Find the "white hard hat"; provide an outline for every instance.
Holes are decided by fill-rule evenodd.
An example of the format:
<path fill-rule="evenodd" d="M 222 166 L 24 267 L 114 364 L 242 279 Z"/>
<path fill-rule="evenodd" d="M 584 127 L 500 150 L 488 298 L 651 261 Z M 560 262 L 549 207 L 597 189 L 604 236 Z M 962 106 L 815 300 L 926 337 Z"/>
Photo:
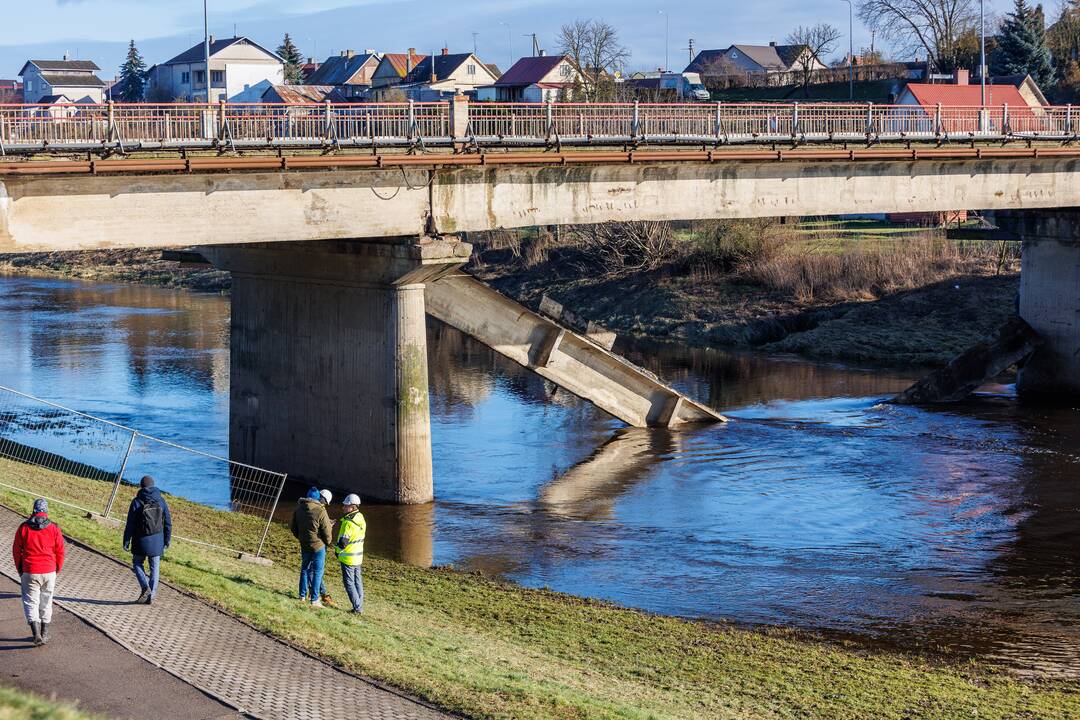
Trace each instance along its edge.
<path fill-rule="evenodd" d="M 345 505 L 360 505 L 361 501 L 359 496 L 355 494 L 349 494 L 343 499 L 342 504 Z"/>
<path fill-rule="evenodd" d="M 320 495 L 324 501 L 328 504 L 330 504 L 332 500 L 332 494 L 328 489 L 320 490 Z"/>

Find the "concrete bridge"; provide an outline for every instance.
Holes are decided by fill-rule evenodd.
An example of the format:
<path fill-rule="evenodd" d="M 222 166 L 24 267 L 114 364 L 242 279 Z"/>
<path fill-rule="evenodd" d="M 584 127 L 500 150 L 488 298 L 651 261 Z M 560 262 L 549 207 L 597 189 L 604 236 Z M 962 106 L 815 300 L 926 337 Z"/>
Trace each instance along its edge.
<path fill-rule="evenodd" d="M 135 246 L 195 246 L 205 259 L 234 273 L 230 443 L 233 457 L 395 502 L 426 502 L 432 495 L 424 314 L 429 311 L 633 425 L 669 426 L 718 418 L 714 413 L 611 355 L 606 348 L 461 277 L 471 249 L 456 238 L 457 232 L 553 224 L 975 209 L 1012 212 L 1012 226 L 1024 242 L 1021 314 L 1047 341 L 1047 348 L 1022 371 L 1020 387 L 1030 394 L 1080 395 L 1080 223 L 1080 149 L 1060 141 L 1073 139 L 1071 110 L 939 109 L 930 118 L 907 110 L 857 107 L 655 106 L 490 107 L 464 110 L 461 102 L 439 109 L 394 105 L 381 120 L 371 110 L 313 108 L 314 119 L 289 107 L 261 108 L 251 114 L 204 106 L 120 122 L 116 107 L 98 110 L 112 117 L 30 117 L 32 124 L 0 123 L 0 139 L 22 156 L 0 162 L 0 252 Z M 125 157 L 57 158 L 56 153 L 88 147 L 103 155 L 132 153 Z M 146 156 L 147 150 L 177 149 L 176 157 Z M 237 154 L 234 150 L 274 148 L 276 154 Z"/>

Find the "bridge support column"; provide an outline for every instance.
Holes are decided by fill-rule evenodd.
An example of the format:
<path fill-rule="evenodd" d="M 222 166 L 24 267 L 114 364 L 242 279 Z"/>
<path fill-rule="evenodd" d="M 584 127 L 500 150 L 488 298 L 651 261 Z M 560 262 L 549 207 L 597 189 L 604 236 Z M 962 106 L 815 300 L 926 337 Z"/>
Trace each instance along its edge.
<path fill-rule="evenodd" d="M 200 253 L 233 276 L 231 333 L 230 454 L 234 460 L 289 473 L 290 478 L 390 503 L 425 503 L 433 498 L 424 289 L 428 283 L 463 265 L 471 247 L 450 239 L 406 240 L 303 242 L 200 248 Z"/>
<path fill-rule="evenodd" d="M 1019 236 L 1023 240 L 1020 303 L 1020 315 L 1043 339 L 1045 345 L 1036 351 L 1019 372 L 1017 384 L 1018 392 L 1027 398 L 1066 402 L 1080 398 L 1080 207 L 998 214 L 998 224 Z"/>

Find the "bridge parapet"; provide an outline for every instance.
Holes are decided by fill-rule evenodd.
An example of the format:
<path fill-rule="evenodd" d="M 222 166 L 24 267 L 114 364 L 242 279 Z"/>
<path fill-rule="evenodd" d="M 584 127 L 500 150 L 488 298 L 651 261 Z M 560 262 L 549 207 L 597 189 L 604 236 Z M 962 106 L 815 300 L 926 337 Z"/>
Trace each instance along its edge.
<path fill-rule="evenodd" d="M 0 105 L 0 154 L 31 154 L 51 151 L 119 153 L 157 150 L 353 148 L 495 147 L 648 144 L 742 145 L 747 144 L 805 143 L 1048 140 L 1076 140 L 1077 130 L 1071 106 L 1010 107 L 1005 105 L 979 107 L 816 103 L 475 103 L 459 97 L 447 102 L 316 104 L 184 104 Z"/>

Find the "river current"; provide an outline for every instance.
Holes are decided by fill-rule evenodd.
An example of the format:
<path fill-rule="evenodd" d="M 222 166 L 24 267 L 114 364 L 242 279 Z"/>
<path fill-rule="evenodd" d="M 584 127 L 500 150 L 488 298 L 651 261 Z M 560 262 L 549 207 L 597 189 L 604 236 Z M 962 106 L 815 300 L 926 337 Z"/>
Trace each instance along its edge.
<path fill-rule="evenodd" d="M 367 507 L 371 551 L 420 564 L 449 565 L 498 575 L 522 584 L 600 598 L 656 612 L 753 624 L 787 625 L 988 660 L 1015 670 L 1080 677 L 1080 418 L 1075 409 L 1035 409 L 1018 404 L 1009 387 L 988 388 L 968 402 L 933 411 L 882 404 L 918 375 L 751 354 L 629 343 L 616 348 L 681 389 L 729 415 L 729 424 L 676 432 L 630 429 L 434 320 L 429 328 L 436 503 L 420 508 Z M 0 276 L 0 384 L 137 428 L 147 434 L 217 454 L 227 454 L 229 301 L 226 297 L 129 285 Z M 159 481 L 165 490 L 214 505 L 227 505 L 230 491 L 181 472 Z"/>

